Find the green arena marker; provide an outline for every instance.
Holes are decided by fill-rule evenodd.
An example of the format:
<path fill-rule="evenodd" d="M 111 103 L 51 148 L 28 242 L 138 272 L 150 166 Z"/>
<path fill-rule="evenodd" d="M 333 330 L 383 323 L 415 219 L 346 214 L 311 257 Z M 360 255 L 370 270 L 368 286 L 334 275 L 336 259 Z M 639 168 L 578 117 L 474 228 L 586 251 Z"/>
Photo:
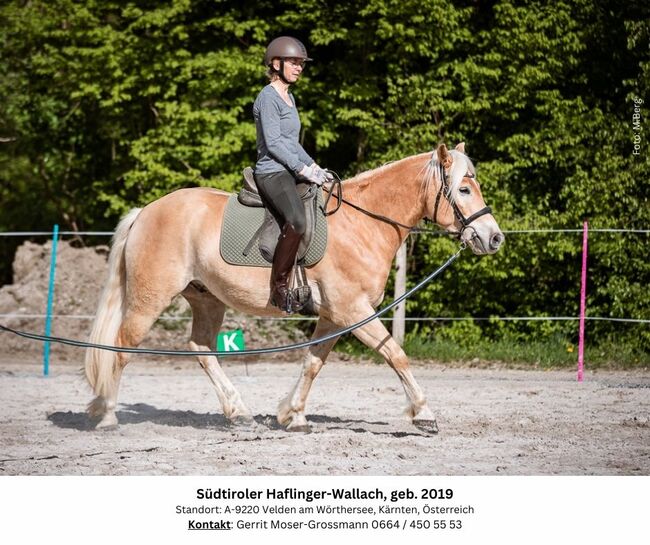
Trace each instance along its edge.
<path fill-rule="evenodd" d="M 240 329 L 237 330 L 224 332 L 218 334 L 216 339 L 217 351 L 224 352 L 232 352 L 245 350 L 245 344 L 243 331 Z"/>

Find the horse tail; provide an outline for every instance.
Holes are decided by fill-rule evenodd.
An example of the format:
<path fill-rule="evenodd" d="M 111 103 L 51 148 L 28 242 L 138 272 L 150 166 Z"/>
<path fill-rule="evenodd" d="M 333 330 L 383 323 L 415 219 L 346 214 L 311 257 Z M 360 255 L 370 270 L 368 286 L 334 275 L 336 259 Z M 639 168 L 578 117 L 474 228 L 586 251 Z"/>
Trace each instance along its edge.
<path fill-rule="evenodd" d="M 130 211 L 119 223 L 112 240 L 108 263 L 108 278 L 100 298 L 92 330 L 89 339 L 89 343 L 115 346 L 118 334 L 125 312 L 125 296 L 126 274 L 124 253 L 129 232 L 141 210 L 137 208 Z M 105 408 L 104 401 L 112 395 L 115 389 L 114 370 L 117 360 L 116 352 L 93 348 L 88 348 L 85 357 L 85 375 L 97 398 L 89 405 L 89 413 L 94 414 L 102 414 Z"/>

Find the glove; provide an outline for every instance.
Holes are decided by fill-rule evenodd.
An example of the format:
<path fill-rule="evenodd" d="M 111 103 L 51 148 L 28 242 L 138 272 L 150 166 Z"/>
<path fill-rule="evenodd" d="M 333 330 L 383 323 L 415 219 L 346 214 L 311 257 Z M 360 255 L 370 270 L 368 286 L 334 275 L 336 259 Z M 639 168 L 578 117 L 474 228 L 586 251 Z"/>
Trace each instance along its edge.
<path fill-rule="evenodd" d="M 306 166 L 299 172 L 299 176 L 304 179 L 319 186 L 325 182 L 327 178 L 325 171 L 319 167 L 315 162 L 310 166 Z"/>
<path fill-rule="evenodd" d="M 321 174 L 323 178 L 324 176 L 324 181 L 330 182 L 334 180 L 334 177 L 332 173 L 327 170 L 322 168 L 315 164 L 313 165 L 318 169 L 319 173 L 320 176 Z"/>

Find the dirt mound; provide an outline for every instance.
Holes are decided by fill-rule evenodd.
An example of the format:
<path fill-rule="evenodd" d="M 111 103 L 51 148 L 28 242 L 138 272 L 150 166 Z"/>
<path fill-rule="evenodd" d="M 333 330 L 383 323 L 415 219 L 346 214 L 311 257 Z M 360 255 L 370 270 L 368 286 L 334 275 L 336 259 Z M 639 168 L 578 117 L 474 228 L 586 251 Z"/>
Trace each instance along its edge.
<path fill-rule="evenodd" d="M 55 285 L 53 307 L 52 335 L 86 341 L 90 332 L 94 315 L 107 273 L 108 246 L 78 247 L 63 239 L 58 243 Z M 29 241 L 18 247 L 13 264 L 13 283 L 0 288 L 0 322 L 12 328 L 43 334 L 45 327 L 45 317 L 49 277 L 51 241 L 41 245 Z M 306 338 L 294 325 L 275 321 L 259 320 L 229 310 L 222 330 L 244 329 L 247 347 L 275 346 Z M 186 349 L 191 325 L 191 310 L 183 297 L 176 297 L 141 345 L 148 348 Z M 0 333 L 0 355 L 9 356 L 19 353 L 34 355 L 42 352 L 43 344 L 4 333 Z M 57 344 L 51 344 L 51 359 L 81 363 L 83 359 L 83 349 Z M 20 315 L 26 317 L 20 318 L 6 315 Z"/>

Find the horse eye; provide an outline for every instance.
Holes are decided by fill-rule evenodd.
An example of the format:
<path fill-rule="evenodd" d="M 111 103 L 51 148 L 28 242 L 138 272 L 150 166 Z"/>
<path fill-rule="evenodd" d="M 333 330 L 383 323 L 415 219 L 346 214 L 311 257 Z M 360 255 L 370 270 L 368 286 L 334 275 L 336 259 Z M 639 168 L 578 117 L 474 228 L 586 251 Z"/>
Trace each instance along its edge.
<path fill-rule="evenodd" d="M 459 190 L 460 193 L 465 195 L 469 195 L 471 192 L 469 187 L 463 186 L 465 187 L 460 187 Z"/>

